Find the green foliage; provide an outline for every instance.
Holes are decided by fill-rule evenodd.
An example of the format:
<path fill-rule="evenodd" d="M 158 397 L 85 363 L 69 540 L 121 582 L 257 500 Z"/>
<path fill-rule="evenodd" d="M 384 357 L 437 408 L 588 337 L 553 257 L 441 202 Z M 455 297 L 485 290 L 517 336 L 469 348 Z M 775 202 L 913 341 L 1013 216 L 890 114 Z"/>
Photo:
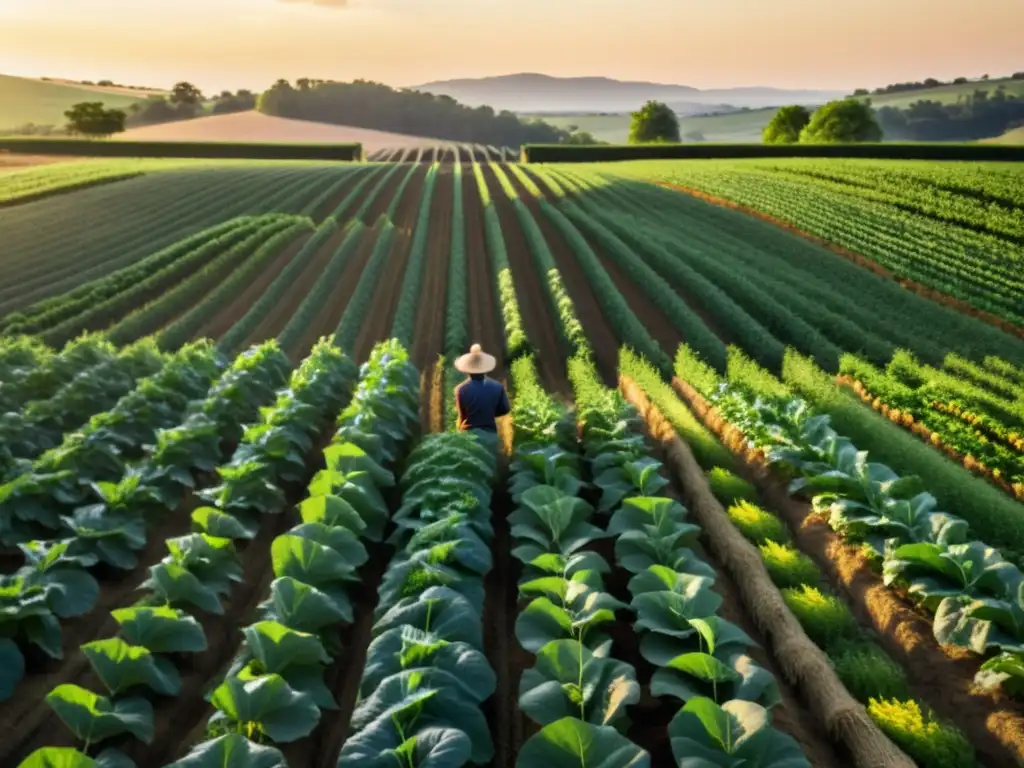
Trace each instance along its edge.
<path fill-rule="evenodd" d="M 716 466 L 707 475 L 710 488 L 715 496 L 723 506 L 733 505 L 741 501 L 757 503 L 757 493 L 755 488 L 749 483 L 728 470 Z"/>
<path fill-rule="evenodd" d="M 780 590 L 784 600 L 812 641 L 827 652 L 837 642 L 855 637 L 857 630 L 856 621 L 846 604 L 836 596 L 825 594 L 815 587 L 804 585 L 799 588 L 787 588 Z"/>
<path fill-rule="evenodd" d="M 810 586 L 819 584 L 821 580 L 821 573 L 813 561 L 807 556 L 791 545 L 768 541 L 759 547 L 766 568 L 774 584 L 781 588 L 795 588 L 803 585 Z"/>
<path fill-rule="evenodd" d="M 859 701 L 867 705 L 871 699 L 887 699 L 906 701 L 911 698 L 905 670 L 891 659 L 876 642 L 865 640 L 857 640 L 846 644 L 840 643 L 836 644 L 830 656 L 837 675 L 849 692 Z"/>
<path fill-rule="evenodd" d="M 383 215 L 371 231 L 376 238 L 373 250 L 360 276 L 356 287 L 334 334 L 334 343 L 342 349 L 351 354 L 372 302 L 386 262 L 396 230 L 392 221 Z"/>
<path fill-rule="evenodd" d="M 451 227 L 451 250 L 448 263 L 448 287 L 445 312 L 445 330 L 444 353 L 449 360 L 453 360 L 468 347 L 468 285 L 465 214 L 463 206 L 463 168 L 461 163 L 456 162 L 453 169 L 453 203 Z M 450 393 L 451 388 L 446 386 L 446 393 Z M 453 398 L 449 396 L 448 401 L 452 404 Z"/>
<path fill-rule="evenodd" d="M 748 540 L 755 544 L 762 545 L 770 541 L 780 543 L 786 542 L 789 537 L 788 531 L 785 525 L 777 516 L 746 500 L 741 500 L 728 507 L 727 514 L 733 523 Z"/>
<path fill-rule="evenodd" d="M 871 699 L 867 707 L 868 713 L 883 732 L 922 768 L 968 768 L 977 765 L 974 750 L 962 732 L 953 726 L 938 721 L 929 713 L 924 713 L 915 701 L 904 701 Z"/>
<path fill-rule="evenodd" d="M 827 103 L 816 110 L 800 134 L 800 142 L 805 143 L 833 143 L 878 142 L 882 140 L 882 132 L 870 104 L 851 98 Z"/>
<path fill-rule="evenodd" d="M 616 768 L 623 765 L 632 768 L 650 768 L 650 754 L 631 742 L 612 726 L 596 725 L 571 717 L 565 717 L 547 725 L 524 743 L 517 758 L 516 768 L 526 768 L 542 765 L 552 768 L 567 768 L 584 765 L 590 768 Z"/>
<path fill-rule="evenodd" d="M 796 144 L 800 139 L 801 133 L 810 121 L 811 115 L 807 108 L 800 105 L 789 105 L 779 109 L 764 128 L 762 134 L 762 141 L 766 144 Z"/>
<path fill-rule="evenodd" d="M 125 128 L 126 114 L 123 110 L 104 108 L 103 102 L 82 102 L 74 105 L 63 114 L 68 119 L 67 130 L 74 134 L 81 134 L 92 137 L 108 137 L 113 134 L 123 132 Z"/>
<path fill-rule="evenodd" d="M 417 309 L 421 300 L 420 294 L 427 253 L 431 211 L 431 206 L 440 165 L 434 163 L 428 170 L 419 204 L 419 209 L 412 236 L 412 241 L 404 275 L 391 335 L 406 345 L 411 345 L 417 330 L 415 326 Z"/>
<path fill-rule="evenodd" d="M 666 104 L 655 101 L 647 101 L 640 109 L 632 113 L 629 134 L 629 144 L 666 143 L 680 143 L 680 134 L 678 118 L 673 110 Z"/>

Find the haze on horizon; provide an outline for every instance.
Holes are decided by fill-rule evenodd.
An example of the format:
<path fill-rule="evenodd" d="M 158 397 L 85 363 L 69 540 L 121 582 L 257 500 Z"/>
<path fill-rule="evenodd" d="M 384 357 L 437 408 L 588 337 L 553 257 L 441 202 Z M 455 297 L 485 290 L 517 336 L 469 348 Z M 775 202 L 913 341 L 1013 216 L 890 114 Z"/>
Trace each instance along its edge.
<path fill-rule="evenodd" d="M 0 0 L 0 74 L 113 80 L 134 85 L 166 86 L 185 78 L 208 90 L 247 88 L 261 91 L 278 78 L 371 79 L 399 86 L 445 79 L 531 72 L 560 76 L 601 76 L 689 85 L 705 89 L 753 85 L 838 90 L 934 77 L 1001 75 L 1024 69 L 1019 37 L 1024 21 L 1023 0 L 862 0 L 851 5 L 815 0 L 717 0 L 700 4 L 678 0 L 442 0 L 426 3 L 413 0 L 53 0 Z"/>

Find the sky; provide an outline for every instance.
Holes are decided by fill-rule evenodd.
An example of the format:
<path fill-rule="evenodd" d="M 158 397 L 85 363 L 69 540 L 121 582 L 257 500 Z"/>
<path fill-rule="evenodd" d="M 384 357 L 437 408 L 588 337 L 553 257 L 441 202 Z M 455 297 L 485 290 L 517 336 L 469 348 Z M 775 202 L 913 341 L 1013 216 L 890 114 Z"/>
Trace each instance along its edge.
<path fill-rule="evenodd" d="M 758 85 L 785 88 L 849 89 L 931 77 L 998 75 L 1024 70 L 1024 0 L 603 0 L 14 0 L 0 0 L 0 74 L 110 80 L 126 84 L 164 87 L 186 79 L 208 91 L 243 88 L 261 90 L 279 78 L 372 79 L 400 87 L 442 79 L 533 72 L 559 76 L 602 76 L 715 88 Z"/>

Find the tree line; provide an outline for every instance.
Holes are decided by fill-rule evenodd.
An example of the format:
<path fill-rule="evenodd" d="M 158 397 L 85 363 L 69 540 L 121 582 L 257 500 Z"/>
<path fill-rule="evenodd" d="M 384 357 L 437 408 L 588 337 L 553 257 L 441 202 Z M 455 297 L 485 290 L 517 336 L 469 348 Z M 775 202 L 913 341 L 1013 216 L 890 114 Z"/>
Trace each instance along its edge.
<path fill-rule="evenodd" d="M 911 81 L 891 84 L 870 90 L 863 88 L 855 90 L 853 95 L 859 97 L 871 95 L 879 95 L 908 92 L 931 89 L 951 85 L 963 85 L 972 81 L 966 77 L 958 77 L 949 81 L 944 81 L 934 78 L 927 78 L 922 81 Z M 1024 80 L 1024 71 L 1013 73 L 1009 78 L 1015 80 Z M 986 74 L 979 79 L 983 82 L 987 82 L 991 77 Z"/>
<path fill-rule="evenodd" d="M 347 83 L 303 78 L 293 85 L 286 80 L 279 80 L 259 97 L 256 108 L 264 114 L 434 138 L 451 141 L 513 147 L 528 143 L 564 143 L 570 141 L 572 134 L 539 120 L 523 120 L 508 110 L 497 112 L 489 106 L 469 107 L 448 96 L 392 87 L 369 80 L 357 80 Z"/>
<path fill-rule="evenodd" d="M 882 107 L 876 111 L 878 121 L 888 138 L 911 141 L 967 141 L 998 136 L 1014 128 L 1024 125 L 1024 99 L 1008 93 L 1001 87 L 990 93 L 983 90 L 978 90 L 954 103 L 943 103 L 931 100 L 920 100 L 904 108 Z"/>

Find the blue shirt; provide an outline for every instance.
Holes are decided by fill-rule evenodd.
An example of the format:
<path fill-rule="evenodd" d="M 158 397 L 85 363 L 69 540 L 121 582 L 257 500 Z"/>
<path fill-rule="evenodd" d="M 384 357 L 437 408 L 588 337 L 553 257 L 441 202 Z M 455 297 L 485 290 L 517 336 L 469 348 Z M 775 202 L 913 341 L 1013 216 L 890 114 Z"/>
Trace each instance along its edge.
<path fill-rule="evenodd" d="M 509 399 L 502 383 L 486 377 L 478 379 L 469 378 L 455 388 L 456 403 L 459 417 L 459 430 L 477 429 L 496 432 L 496 418 L 506 415 L 510 412 Z"/>

